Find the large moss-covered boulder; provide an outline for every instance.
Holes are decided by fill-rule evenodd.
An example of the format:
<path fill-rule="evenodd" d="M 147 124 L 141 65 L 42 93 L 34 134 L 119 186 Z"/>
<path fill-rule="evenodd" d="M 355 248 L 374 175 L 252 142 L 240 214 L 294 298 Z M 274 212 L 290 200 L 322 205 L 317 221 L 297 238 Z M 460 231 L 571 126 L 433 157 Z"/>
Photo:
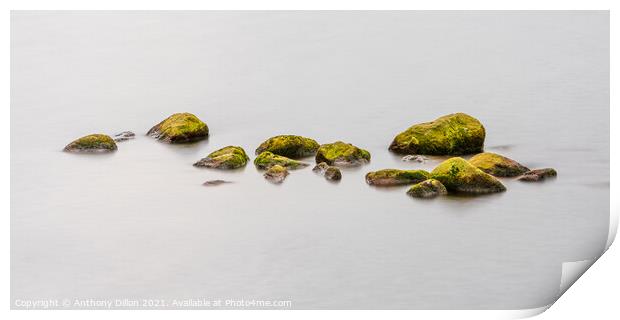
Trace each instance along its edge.
<path fill-rule="evenodd" d="M 557 172 L 555 169 L 551 168 L 545 168 L 541 169 L 537 169 L 526 172 L 521 176 L 517 180 L 528 182 L 533 182 L 542 181 L 548 178 L 553 178 L 557 177 Z"/>
<path fill-rule="evenodd" d="M 309 164 L 282 156 L 280 156 L 266 150 L 256 157 L 254 161 L 255 166 L 260 169 L 268 169 L 273 166 L 277 165 L 291 169 L 296 169 L 305 167 L 309 165 Z"/>
<path fill-rule="evenodd" d="M 333 143 L 321 145 L 317 151 L 315 159 L 317 163 L 325 162 L 329 165 L 344 166 L 356 166 L 370 162 L 370 153 L 366 150 L 357 147 L 351 144 L 339 141 Z"/>
<path fill-rule="evenodd" d="M 430 174 L 432 178 L 438 180 L 450 191 L 477 194 L 500 192 L 507 190 L 499 180 L 477 168 L 462 158 L 458 157 L 454 157 L 444 161 L 435 168 Z"/>
<path fill-rule="evenodd" d="M 498 154 L 488 152 L 484 152 L 476 155 L 469 160 L 469 163 L 489 174 L 499 177 L 511 177 L 518 176 L 528 171 L 528 168 L 513 160 Z"/>
<path fill-rule="evenodd" d="M 289 174 L 287 168 L 284 167 L 279 165 L 275 165 L 271 167 L 264 173 L 264 178 L 273 183 L 280 183 L 284 181 L 284 180 L 288 175 Z"/>
<path fill-rule="evenodd" d="M 210 133 L 207 125 L 193 114 L 189 113 L 176 113 L 151 128 L 146 134 L 166 143 L 186 143 L 206 139 Z"/>
<path fill-rule="evenodd" d="M 315 140 L 301 136 L 289 135 L 280 135 L 268 139 L 261 144 L 259 146 L 255 151 L 256 155 L 258 155 L 265 151 L 273 152 L 272 153 L 290 158 L 300 158 L 315 155 L 320 145 Z"/>
<path fill-rule="evenodd" d="M 71 152 L 109 152 L 117 150 L 117 146 L 114 140 L 110 136 L 103 134 L 92 134 L 80 138 L 72 142 L 65 146 L 64 151 Z"/>
<path fill-rule="evenodd" d="M 429 179 L 430 175 L 427 171 L 423 170 L 410 170 L 388 169 L 381 170 L 367 173 L 365 177 L 366 181 L 369 185 L 382 186 L 391 186 L 413 184 Z"/>
<path fill-rule="evenodd" d="M 447 195 L 447 190 L 445 186 L 439 181 L 435 179 L 429 179 L 422 182 L 416 184 L 411 187 L 407 192 L 407 194 L 413 197 L 420 198 L 432 198 L 443 195 Z"/>
<path fill-rule="evenodd" d="M 389 147 L 391 151 L 402 154 L 450 155 L 457 155 L 477 153 L 482 152 L 485 136 L 485 129 L 481 122 L 473 117 L 463 113 L 456 113 L 441 117 L 433 121 L 414 125 L 396 136 Z"/>
<path fill-rule="evenodd" d="M 242 167 L 246 165 L 249 159 L 245 152 L 241 147 L 235 146 L 227 146 L 211 153 L 206 157 L 193 164 L 194 166 L 201 167 L 213 168 L 222 169 L 234 169 Z"/>

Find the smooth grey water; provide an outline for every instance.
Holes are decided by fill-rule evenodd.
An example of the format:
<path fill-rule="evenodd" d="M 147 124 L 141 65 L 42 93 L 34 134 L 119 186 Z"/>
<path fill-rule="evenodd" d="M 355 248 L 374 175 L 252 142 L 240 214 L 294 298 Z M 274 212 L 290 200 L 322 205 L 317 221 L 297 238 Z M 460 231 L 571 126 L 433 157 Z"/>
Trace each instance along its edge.
<path fill-rule="evenodd" d="M 554 301 L 559 289 L 562 262 L 590 259 L 602 253 L 607 238 L 609 218 L 609 14 L 605 12 L 217 12 L 101 13 L 13 12 L 11 23 L 11 290 L 13 309 L 15 299 L 120 299 L 124 298 L 173 299 L 187 298 L 292 300 L 292 308 L 518 309 L 542 306 Z M 534 168 L 555 167 L 560 177 L 542 184 L 527 184 L 505 178 L 506 193 L 472 198 L 448 197 L 423 202 L 406 196 L 406 187 L 385 189 L 369 187 L 362 178 L 366 172 L 383 168 L 432 168 L 444 158 L 435 158 L 423 165 L 404 162 L 386 150 L 394 135 L 411 125 L 454 112 L 466 112 L 482 120 L 487 130 L 486 150 L 501 153 Z M 370 150 L 373 161 L 364 167 L 344 170 L 341 183 L 329 183 L 308 168 L 292 172 L 282 185 L 270 185 L 252 165 L 230 172 L 194 168 L 191 164 L 217 148 L 238 144 L 251 154 L 261 141 L 276 134 L 301 134 L 325 143 L 342 140 Z M 210 140 L 190 145 L 166 145 L 143 135 L 150 127 L 174 112 L 193 112 L 211 127 Z M 60 152 L 68 142 L 87 133 L 115 133 L 134 130 L 138 138 L 122 143 L 113 155 L 79 155 Z M 235 182 L 210 188 L 200 184 L 210 178 Z"/>

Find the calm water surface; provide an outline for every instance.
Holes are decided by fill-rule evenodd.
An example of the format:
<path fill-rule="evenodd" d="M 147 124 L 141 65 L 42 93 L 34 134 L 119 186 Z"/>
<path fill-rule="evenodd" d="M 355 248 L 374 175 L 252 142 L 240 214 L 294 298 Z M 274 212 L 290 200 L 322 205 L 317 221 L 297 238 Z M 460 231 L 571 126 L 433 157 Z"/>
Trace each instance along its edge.
<path fill-rule="evenodd" d="M 604 248 L 609 226 L 609 49 L 608 14 L 603 12 L 528 13 L 372 12 L 48 13 L 15 12 L 12 16 L 11 189 L 11 299 L 58 298 L 248 299 L 291 300 L 293 308 L 383 308 L 512 309 L 540 307 L 553 301 L 558 293 L 562 262 L 596 258 Z M 405 187 L 378 189 L 364 183 L 365 172 L 385 168 L 432 168 L 445 158 L 433 158 L 425 164 L 407 163 L 386 150 L 394 135 L 411 125 L 454 112 L 466 112 L 482 120 L 487 130 L 486 150 L 504 154 L 532 168 L 553 167 L 560 173 L 557 180 L 531 185 L 505 178 L 506 193 L 477 197 L 448 197 L 425 201 L 408 198 Z M 282 185 L 269 184 L 253 166 L 229 172 L 195 168 L 192 163 L 223 146 L 240 145 L 251 155 L 261 141 L 276 134 L 300 134 L 326 144 L 340 139 L 370 150 L 373 162 L 360 168 L 344 169 L 341 183 L 330 183 L 307 168 L 293 171 Z M 152 126 L 174 112 L 192 112 L 210 125 L 210 140 L 189 145 L 166 145 L 143 135 Z M 137 139 L 120 143 L 118 152 L 102 155 L 79 155 L 60 152 L 69 141 L 92 132 L 112 134 L 127 130 L 137 132 Z M 235 182 L 206 188 L 202 182 L 216 178 Z"/>

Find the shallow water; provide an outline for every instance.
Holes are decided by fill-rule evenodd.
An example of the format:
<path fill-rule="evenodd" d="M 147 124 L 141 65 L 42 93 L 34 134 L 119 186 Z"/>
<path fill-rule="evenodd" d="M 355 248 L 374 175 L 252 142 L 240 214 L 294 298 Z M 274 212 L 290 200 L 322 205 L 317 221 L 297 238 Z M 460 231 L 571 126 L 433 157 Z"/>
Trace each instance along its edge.
<path fill-rule="evenodd" d="M 595 258 L 604 250 L 609 224 L 609 25 L 607 12 L 312 12 L 40 13 L 13 12 L 11 26 L 11 299 L 57 298 L 234 299 L 292 300 L 292 308 L 516 309 L 538 307 L 554 301 L 559 289 L 562 262 Z M 444 157 L 433 157 L 425 164 L 404 161 L 386 150 L 394 135 L 411 125 L 454 112 L 466 112 L 480 119 L 487 129 L 486 150 L 504 154 L 532 168 L 555 167 L 559 178 L 535 185 L 502 178 L 508 192 L 478 197 L 447 197 L 430 200 L 411 199 L 405 193 L 407 187 L 375 188 L 364 183 L 365 172 L 385 168 L 434 168 Z M 252 165 L 231 172 L 194 168 L 191 164 L 222 146 L 239 144 L 250 154 L 265 139 L 276 134 L 300 134 L 324 143 L 342 140 L 370 150 L 373 161 L 364 167 L 343 169 L 343 181 L 331 184 L 308 168 L 292 171 L 282 185 L 270 184 Z M 211 135 L 207 141 L 186 145 L 166 145 L 144 135 L 149 128 L 174 112 L 192 112 L 209 124 Z M 60 152 L 69 141 L 91 132 L 113 134 L 129 129 L 137 133 L 136 139 L 120 143 L 114 154 L 79 155 Z M 234 183 L 205 187 L 201 183 L 218 178 Z"/>

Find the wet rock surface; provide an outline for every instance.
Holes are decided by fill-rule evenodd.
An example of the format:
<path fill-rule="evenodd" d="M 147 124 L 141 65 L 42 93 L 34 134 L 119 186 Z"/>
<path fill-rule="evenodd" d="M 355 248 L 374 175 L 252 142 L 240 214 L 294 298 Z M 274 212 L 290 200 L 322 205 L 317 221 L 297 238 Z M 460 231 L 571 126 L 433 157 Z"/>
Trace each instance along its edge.
<path fill-rule="evenodd" d="M 277 184 L 282 183 L 288 175 L 289 174 L 288 170 L 284 167 L 280 165 L 275 165 L 271 167 L 264 173 L 265 180 L 266 179 L 271 182 Z"/>
<path fill-rule="evenodd" d="M 112 137 L 115 142 L 120 142 L 132 139 L 134 139 L 136 134 L 130 131 L 125 131 L 117 134 L 116 134 Z"/>
<path fill-rule="evenodd" d="M 243 148 L 236 146 L 227 146 L 211 153 L 206 157 L 193 164 L 197 167 L 203 167 L 221 169 L 235 169 L 240 168 L 245 166 L 249 160 L 249 158 L 246 154 Z"/>
<path fill-rule="evenodd" d="M 151 128 L 146 134 L 165 143 L 187 143 L 202 140 L 208 138 L 209 132 L 208 126 L 196 116 L 190 113 L 176 113 L 167 118 Z"/>
<path fill-rule="evenodd" d="M 265 151 L 255 158 L 254 163 L 257 168 L 262 169 L 268 169 L 273 166 L 277 165 L 291 169 L 296 169 L 305 167 L 309 165 L 309 164 L 282 156 L 280 156 L 268 151 Z"/>
<path fill-rule="evenodd" d="M 421 182 L 430 178 L 430 173 L 424 170 L 411 170 L 389 169 L 384 169 L 382 170 L 367 173 L 365 177 L 366 181 L 369 185 L 380 186 L 394 186 L 412 184 Z"/>
<path fill-rule="evenodd" d="M 325 162 L 329 165 L 342 166 L 348 167 L 357 166 L 368 163 L 370 160 L 370 153 L 366 150 L 357 147 L 351 144 L 339 141 L 333 143 L 321 145 L 317 151 L 315 159 L 317 163 Z"/>
<path fill-rule="evenodd" d="M 529 182 L 536 182 L 545 180 L 549 178 L 553 178 L 557 177 L 557 172 L 555 169 L 551 168 L 544 168 L 542 169 L 537 169 L 526 172 L 521 176 L 517 179 L 520 181 Z"/>
<path fill-rule="evenodd" d="M 389 150 L 401 154 L 447 155 L 457 155 L 470 154 L 482 152 L 485 138 L 485 129 L 481 122 L 472 116 L 462 113 L 456 113 L 443 116 L 433 121 L 414 125 L 397 135 L 389 146 Z"/>
<path fill-rule="evenodd" d="M 110 136 L 103 134 L 92 134 L 80 138 L 73 141 L 66 146 L 63 150 L 67 152 L 86 153 L 102 153 L 115 151 L 117 150 L 117 146 L 114 140 Z"/>
<path fill-rule="evenodd" d="M 407 194 L 413 197 L 418 198 L 434 198 L 438 196 L 446 195 L 448 193 L 446 187 L 439 181 L 435 179 L 429 179 L 422 182 L 416 184 L 411 187 L 407 192 Z"/>
<path fill-rule="evenodd" d="M 269 138 L 265 141 L 255 150 L 255 154 L 258 155 L 266 151 L 272 152 L 274 154 L 283 156 L 294 159 L 315 155 L 320 145 L 315 140 L 301 136 L 289 135 L 280 135 Z"/>
<path fill-rule="evenodd" d="M 480 194 L 501 192 L 506 190 L 505 186 L 497 179 L 472 165 L 467 161 L 459 157 L 455 157 L 444 161 L 435 168 L 430 174 L 432 178 L 440 181 L 449 191 L 473 194 Z"/>
<path fill-rule="evenodd" d="M 504 156 L 495 153 L 485 152 L 486 153 L 481 153 L 474 156 L 469 160 L 469 163 L 487 173 L 497 177 L 512 177 L 521 175 L 528 171 L 528 168 L 513 160 Z"/>

